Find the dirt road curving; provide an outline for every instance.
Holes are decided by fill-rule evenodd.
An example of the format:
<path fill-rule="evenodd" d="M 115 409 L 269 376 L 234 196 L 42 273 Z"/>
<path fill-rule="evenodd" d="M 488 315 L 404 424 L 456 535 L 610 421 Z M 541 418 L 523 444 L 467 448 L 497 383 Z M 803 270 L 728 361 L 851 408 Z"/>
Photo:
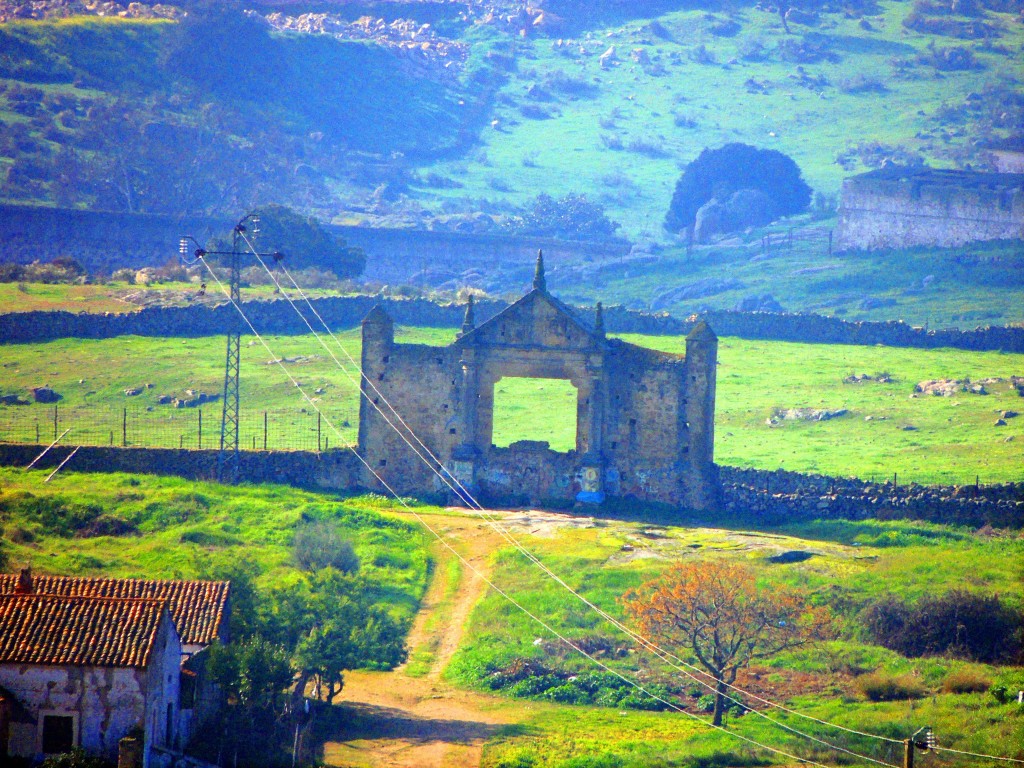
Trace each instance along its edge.
<path fill-rule="evenodd" d="M 515 722 L 515 712 L 504 700 L 451 688 L 440 677 L 458 647 L 471 610 L 487 589 L 482 574 L 490 574 L 489 556 L 502 544 L 501 536 L 482 520 L 465 515 L 424 515 L 426 522 L 470 564 L 451 565 L 454 555 L 439 541 L 434 546 L 435 574 L 409 636 L 410 663 L 392 672 L 347 672 L 336 724 L 322 748 L 325 765 L 382 768 L 458 768 L 479 766 L 483 743 L 504 725 Z"/>

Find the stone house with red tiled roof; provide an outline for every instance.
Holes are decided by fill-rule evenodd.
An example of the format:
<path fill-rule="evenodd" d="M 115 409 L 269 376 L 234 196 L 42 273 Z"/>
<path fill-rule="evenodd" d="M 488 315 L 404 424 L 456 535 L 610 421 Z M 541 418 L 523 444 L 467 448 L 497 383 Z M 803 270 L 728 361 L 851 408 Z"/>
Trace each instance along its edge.
<path fill-rule="evenodd" d="M 205 649 L 214 643 L 227 641 L 230 612 L 230 583 L 226 581 L 120 579 L 109 578 L 35 575 L 27 568 L 19 574 L 0 574 L 0 603 L 10 607 L 14 598 L 36 598 L 18 606 L 51 606 L 51 632 L 58 633 L 61 626 L 69 640 L 60 650 L 55 646 L 23 645 L 17 664 L 45 667 L 51 673 L 60 666 L 68 680 L 85 681 L 92 667 L 104 670 L 98 691 L 109 726 L 104 726 L 102 738 L 95 739 L 90 717 L 82 712 L 62 715 L 48 714 L 41 721 L 30 702 L 39 695 L 21 690 L 24 683 L 41 675 L 37 670 L 29 678 L 15 677 L 6 685 L 5 662 L 0 654 L 0 758 L 4 755 L 6 737 L 11 755 L 26 755 L 26 720 L 35 730 L 35 749 L 43 746 L 42 730 L 47 722 L 56 723 L 67 732 L 68 720 L 44 720 L 48 717 L 72 717 L 74 745 L 108 756 L 128 730 L 122 727 L 125 721 L 147 733 L 143 762 L 148 765 L 153 746 L 175 749 L 185 746 L 196 728 L 215 712 L 220 697 L 205 676 Z M 160 679 L 173 677 L 174 697 L 163 702 L 161 718 L 154 719 L 148 709 L 145 719 L 138 716 L 139 699 L 156 695 L 139 682 L 158 679 L 140 673 L 138 647 L 133 655 L 75 656 L 75 648 L 85 641 L 94 648 L 107 647 L 117 637 L 123 651 L 145 642 L 148 624 L 161 610 L 166 616 L 164 631 L 172 635 L 177 654 L 173 666 L 168 661 Z M 35 662 L 23 655 L 36 646 L 49 648 L 48 662 Z M 50 687 L 73 687 L 73 683 L 56 681 L 45 676 Z M 95 636 L 87 642 L 80 634 L 87 625 Z M 11 735 L 20 733 L 22 741 L 16 743 Z M 116 692 L 108 683 L 117 679 Z M 121 614 L 109 606 L 122 606 Z M 0 640 L 0 648 L 13 641 Z M 0 636 L 6 629 L 0 620 Z M 81 611 L 95 611 L 86 617 Z M 161 727 L 160 735 L 151 729 Z"/>
<path fill-rule="evenodd" d="M 32 758 L 65 752 L 76 746 L 109 759 L 117 759 L 120 739 L 137 732 L 143 736 L 141 761 L 144 768 L 151 766 L 156 748 L 173 749 L 179 742 L 179 693 L 181 645 L 165 599 L 70 596 L 25 593 L 0 595 L 0 756 Z"/>

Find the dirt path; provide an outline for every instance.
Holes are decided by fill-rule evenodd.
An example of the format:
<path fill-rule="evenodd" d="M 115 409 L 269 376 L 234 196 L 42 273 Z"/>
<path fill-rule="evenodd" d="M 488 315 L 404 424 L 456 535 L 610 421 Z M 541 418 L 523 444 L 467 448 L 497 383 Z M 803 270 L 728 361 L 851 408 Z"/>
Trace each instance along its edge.
<path fill-rule="evenodd" d="M 452 566 L 453 554 L 439 542 L 433 547 L 437 565 L 434 577 L 409 635 L 410 663 L 392 672 L 346 672 L 339 722 L 332 739 L 323 744 L 323 758 L 325 765 L 382 768 L 457 768 L 479 766 L 483 743 L 503 725 L 514 721 L 513 712 L 499 699 L 450 688 L 440 677 L 460 643 L 469 614 L 486 589 L 486 583 L 466 565 Z M 426 522 L 459 552 L 474 569 L 489 574 L 489 557 L 501 544 L 501 536 L 479 519 L 459 516 L 425 515 Z"/>

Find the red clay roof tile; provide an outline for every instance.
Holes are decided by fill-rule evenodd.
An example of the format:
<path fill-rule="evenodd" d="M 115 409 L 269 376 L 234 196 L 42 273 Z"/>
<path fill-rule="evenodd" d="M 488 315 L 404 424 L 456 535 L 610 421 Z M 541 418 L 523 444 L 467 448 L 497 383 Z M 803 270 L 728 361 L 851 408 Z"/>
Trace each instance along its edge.
<path fill-rule="evenodd" d="M 0 595 L 0 663 L 116 667 L 147 667 L 166 606 L 166 601 L 155 599 L 131 599 L 42 595 L 10 595 Z"/>
<path fill-rule="evenodd" d="M 68 596 L 159 599 L 166 601 L 182 643 L 207 645 L 217 639 L 220 627 L 226 615 L 230 586 L 228 581 L 171 580 L 119 579 L 112 578 L 41 575 L 32 573 L 33 593 Z M 0 595 L 15 593 L 19 578 L 19 574 L 0 574 Z"/>

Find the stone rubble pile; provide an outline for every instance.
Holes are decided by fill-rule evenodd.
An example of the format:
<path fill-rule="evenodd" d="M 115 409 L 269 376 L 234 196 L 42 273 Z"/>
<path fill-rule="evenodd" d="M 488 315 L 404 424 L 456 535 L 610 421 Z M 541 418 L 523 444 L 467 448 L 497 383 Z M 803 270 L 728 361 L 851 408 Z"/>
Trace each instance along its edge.
<path fill-rule="evenodd" d="M 0 23 L 5 23 L 15 20 L 37 20 L 63 18 L 79 16 L 115 17 L 137 19 L 180 19 L 185 13 L 176 6 L 159 3 L 150 5 L 134 2 L 125 5 L 109 0 L 45 0 L 11 1 L 0 1 Z"/>
<path fill-rule="evenodd" d="M 350 22 L 339 16 L 328 13 L 308 13 L 290 17 L 278 11 L 264 16 L 254 11 L 246 11 L 246 15 L 263 21 L 275 30 L 299 32 L 305 34 L 328 34 L 340 40 L 354 40 L 373 41 L 407 60 L 442 70 L 454 69 L 458 71 L 467 59 L 469 46 L 439 36 L 430 25 L 407 19 L 398 19 L 388 22 L 382 18 L 366 16 Z"/>

